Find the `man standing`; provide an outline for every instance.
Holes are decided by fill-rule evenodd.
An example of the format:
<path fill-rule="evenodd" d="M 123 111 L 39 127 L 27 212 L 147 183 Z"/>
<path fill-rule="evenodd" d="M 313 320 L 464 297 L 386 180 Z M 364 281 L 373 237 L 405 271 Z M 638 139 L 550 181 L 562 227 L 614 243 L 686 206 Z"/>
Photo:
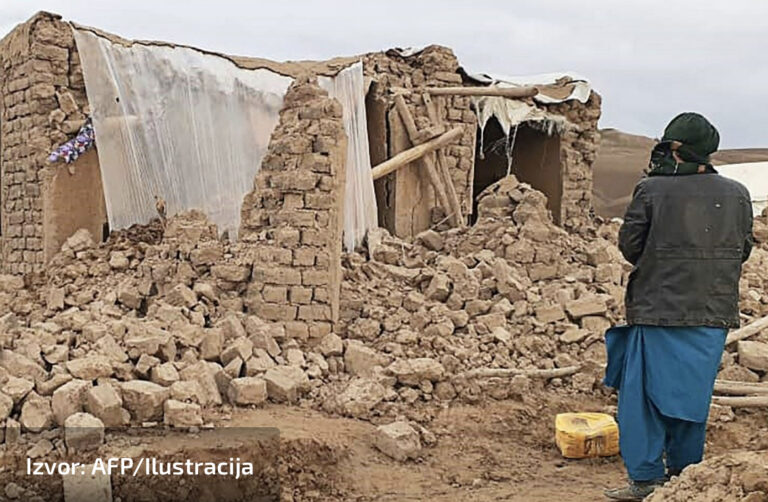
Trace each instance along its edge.
<path fill-rule="evenodd" d="M 653 150 L 647 176 L 637 184 L 619 233 L 619 247 L 625 258 L 633 265 L 626 291 L 626 326 L 614 327 L 605 334 L 608 359 L 605 384 L 619 390 L 618 415 L 621 453 L 631 481 L 627 487 L 605 491 L 607 497 L 617 500 L 641 500 L 672 476 L 677 475 L 687 466 L 702 460 L 710 402 L 728 328 L 739 327 L 738 287 L 742 264 L 749 256 L 752 246 L 752 213 L 750 195 L 743 185 L 718 175 L 709 161 L 709 155 L 718 150 L 719 133 L 702 115 L 684 112 L 669 123 L 661 141 Z"/>

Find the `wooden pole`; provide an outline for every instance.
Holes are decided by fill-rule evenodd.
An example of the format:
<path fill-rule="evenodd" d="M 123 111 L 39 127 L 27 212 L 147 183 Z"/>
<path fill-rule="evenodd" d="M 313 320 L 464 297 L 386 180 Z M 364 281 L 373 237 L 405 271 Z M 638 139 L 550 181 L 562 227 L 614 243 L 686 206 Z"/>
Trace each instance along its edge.
<path fill-rule="evenodd" d="M 463 133 L 464 128 L 459 125 L 438 137 L 419 145 L 399 153 L 393 157 L 379 164 L 372 169 L 372 175 L 374 180 L 378 179 L 430 153 L 459 139 Z"/>
<path fill-rule="evenodd" d="M 434 189 L 439 204 L 443 209 L 446 214 L 450 214 L 451 210 L 446 192 L 445 187 L 436 170 L 431 158 L 425 156 L 418 161 L 426 173 L 429 180 Z M 419 131 L 404 99 L 402 95 L 396 95 L 394 99 L 395 106 L 404 123 L 407 133 L 411 142 L 415 146 L 424 143 L 425 139 L 421 139 Z"/>
<path fill-rule="evenodd" d="M 424 88 L 422 91 L 434 96 L 446 95 L 463 96 L 493 96 L 511 98 L 526 98 L 535 96 L 540 91 L 535 87 L 512 87 L 482 86 L 473 86 L 471 87 L 448 87 Z"/>
<path fill-rule="evenodd" d="M 757 334 L 764 329 L 768 328 L 768 316 L 766 316 L 745 326 L 733 331 L 727 335 L 726 345 L 728 345 L 738 341 L 743 340 Z"/>
<path fill-rule="evenodd" d="M 713 396 L 713 403 L 724 406 L 729 406 L 735 408 L 745 408 L 764 407 L 768 407 L 768 395 L 762 396 L 733 397 Z"/>
<path fill-rule="evenodd" d="M 448 170 L 445 154 L 443 150 L 437 150 L 436 154 L 438 170 L 443 179 L 444 184 L 447 188 L 448 201 L 450 205 L 451 212 L 455 215 L 455 220 L 461 228 L 466 224 L 462 212 L 461 207 L 453 181 Z M 438 112 L 428 93 L 424 93 L 423 97 L 430 120 L 434 125 L 442 125 L 440 117 Z"/>
<path fill-rule="evenodd" d="M 536 378 L 542 378 L 549 379 L 571 375 L 578 372 L 581 368 L 580 366 L 570 366 L 568 367 L 549 369 L 527 369 L 505 368 L 480 368 L 467 371 L 459 374 L 454 378 L 463 378 L 494 377 L 508 377 L 520 375 Z"/>
<path fill-rule="evenodd" d="M 714 392 L 721 394 L 732 395 L 768 395 L 768 383 L 758 383 L 742 382 L 719 380 L 715 380 Z"/>

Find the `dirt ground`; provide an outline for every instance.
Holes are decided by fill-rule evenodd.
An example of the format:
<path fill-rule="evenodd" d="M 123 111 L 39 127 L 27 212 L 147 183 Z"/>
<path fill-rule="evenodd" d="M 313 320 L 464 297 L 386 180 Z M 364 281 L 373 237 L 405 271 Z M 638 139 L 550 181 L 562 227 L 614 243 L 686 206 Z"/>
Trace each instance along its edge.
<path fill-rule="evenodd" d="M 269 406 L 257 410 L 238 409 L 226 423 L 230 426 L 249 427 L 279 427 L 282 442 L 311 441 L 318 447 L 328 447 L 338 455 L 338 463 L 325 466 L 326 483 L 344 500 L 377 501 L 546 501 L 559 500 L 580 501 L 603 500 L 602 490 L 622 483 L 625 478 L 620 457 L 582 460 L 565 460 L 554 445 L 554 418 L 557 413 L 569 411 L 606 411 L 606 401 L 598 397 L 588 402 L 559 395 L 551 395 L 536 403 L 523 403 L 515 401 L 494 401 L 473 405 L 454 406 L 440 410 L 428 428 L 437 436 L 437 442 L 416 461 L 399 463 L 377 451 L 370 442 L 375 427 L 367 422 L 341 418 L 331 418 L 314 411 L 281 406 Z M 741 411 L 733 422 L 714 422 L 710 426 L 707 454 L 714 455 L 737 450 L 768 450 L 768 413 Z"/>
<path fill-rule="evenodd" d="M 241 436 L 239 446 L 228 446 L 222 435 L 207 439 L 196 434 L 169 433 L 160 428 L 135 431 L 131 434 L 112 432 L 106 445 L 92 456 L 156 455 L 166 459 L 194 458 L 201 452 L 221 458 L 232 457 L 259 458 L 265 473 L 257 478 L 263 486 L 270 474 L 270 461 L 278 465 L 283 500 L 434 501 L 474 500 L 481 501 L 582 501 L 603 500 L 603 489 L 621 484 L 625 478 L 620 457 L 580 460 L 564 459 L 554 445 L 554 418 L 557 413 L 576 410 L 611 412 L 613 399 L 596 394 L 593 399 L 574 399 L 558 388 L 524 401 L 505 400 L 446 406 L 432 411 L 434 419 L 425 426 L 437 439 L 416 461 L 396 462 L 375 449 L 372 443 L 375 425 L 367 421 L 335 417 L 311 409 L 271 404 L 261 408 L 228 408 L 212 411 L 208 417 L 218 428 L 233 429 L 239 435 L 254 428 L 278 428 L 280 446 L 265 448 Z M 726 422 L 711 416 L 707 452 L 709 456 L 736 451 L 768 451 L 768 413 L 743 410 Z M 47 488 L 18 476 L 25 458 L 23 450 L 14 455 L 5 454 L 0 463 L 0 485 L 14 481 L 49 500 L 60 500 L 60 480 Z M 113 493 L 118 497 L 122 494 L 130 500 L 150 500 L 168 479 L 145 480 L 118 479 L 113 476 Z M 139 488 L 147 493 L 146 499 L 139 496 Z M 275 500 L 254 497 L 249 500 Z M 215 494 L 207 500 L 219 500 Z"/>

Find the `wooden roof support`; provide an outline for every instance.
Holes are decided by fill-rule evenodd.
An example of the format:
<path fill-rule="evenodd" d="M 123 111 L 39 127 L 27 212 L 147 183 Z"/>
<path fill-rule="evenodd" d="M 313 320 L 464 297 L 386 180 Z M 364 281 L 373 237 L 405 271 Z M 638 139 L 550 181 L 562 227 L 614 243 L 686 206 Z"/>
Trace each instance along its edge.
<path fill-rule="evenodd" d="M 450 215 L 454 226 L 459 226 L 460 218 L 451 212 L 451 208 L 444 183 L 436 170 L 433 160 L 430 156 L 425 156 L 418 160 L 426 174 L 435 192 L 438 203 L 443 209 L 446 215 Z M 412 144 L 415 145 L 423 144 L 427 138 L 418 130 L 412 115 L 402 95 L 396 95 L 394 99 L 395 106 L 404 123 L 407 133 Z"/>
<path fill-rule="evenodd" d="M 494 96 L 518 99 L 532 97 L 540 93 L 536 87 L 508 87 L 486 86 L 477 86 L 465 87 L 431 87 L 418 90 L 416 91 L 425 92 L 433 96 L 447 95 L 454 96 Z"/>
<path fill-rule="evenodd" d="M 374 180 L 378 179 L 438 149 L 454 142 L 460 138 L 464 131 L 463 126 L 458 126 L 443 134 L 426 142 L 399 153 L 391 158 L 379 164 L 372 169 L 372 175 Z"/>
<path fill-rule="evenodd" d="M 436 151 L 437 165 L 440 174 L 446 187 L 449 205 L 451 210 L 450 213 L 455 216 L 455 225 L 461 227 L 465 226 L 465 220 L 461 209 L 461 205 L 452 179 L 450 175 L 444 151 L 440 149 Z M 428 93 L 424 93 L 422 97 L 426 106 L 430 120 L 434 125 L 441 126 L 443 125 L 434 102 L 433 103 Z"/>

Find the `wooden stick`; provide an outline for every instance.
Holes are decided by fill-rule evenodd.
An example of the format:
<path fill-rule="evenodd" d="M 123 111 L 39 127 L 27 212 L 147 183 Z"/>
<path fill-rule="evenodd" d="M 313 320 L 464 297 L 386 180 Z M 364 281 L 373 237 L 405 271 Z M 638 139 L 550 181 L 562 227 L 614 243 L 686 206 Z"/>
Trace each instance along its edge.
<path fill-rule="evenodd" d="M 451 211 L 455 216 L 455 220 L 458 226 L 463 227 L 465 224 L 460 204 L 453 181 L 448 170 L 445 154 L 443 150 L 437 150 L 436 154 L 438 170 L 443 179 L 444 184 L 447 188 L 447 193 Z M 428 93 L 424 93 L 422 97 L 425 103 L 430 120 L 434 125 L 443 125 L 437 110 Z"/>
<path fill-rule="evenodd" d="M 581 368 L 580 366 L 570 366 L 568 367 L 549 369 L 528 369 L 506 368 L 480 368 L 467 371 L 459 374 L 454 378 L 500 377 L 508 377 L 522 375 L 531 377 L 548 379 L 571 375 L 578 372 Z"/>
<path fill-rule="evenodd" d="M 733 397 L 713 396 L 713 403 L 724 406 L 728 406 L 736 408 L 768 407 L 768 395 L 762 396 Z"/>
<path fill-rule="evenodd" d="M 755 321 L 728 334 L 726 341 L 726 345 L 728 345 L 738 341 L 743 340 L 757 334 L 764 329 L 768 328 L 768 315 Z"/>
<path fill-rule="evenodd" d="M 459 139 L 463 133 L 463 127 L 457 126 L 440 136 L 422 144 L 401 152 L 389 159 L 379 164 L 372 169 L 372 176 L 374 180 L 378 179 L 430 153 Z"/>
<path fill-rule="evenodd" d="M 450 214 L 450 206 L 443 182 L 440 179 L 431 158 L 426 156 L 418 161 L 426 173 L 429 180 L 434 189 L 439 204 L 443 209 L 446 214 Z M 395 106 L 404 123 L 407 133 L 412 144 L 416 146 L 424 142 L 424 140 L 420 140 L 420 133 L 402 95 L 396 95 L 394 99 Z M 456 222 L 453 223 L 456 227 Z"/>
<path fill-rule="evenodd" d="M 512 87 L 482 86 L 473 86 L 471 87 L 449 87 L 425 88 L 421 90 L 434 96 L 444 95 L 465 96 L 494 96 L 510 98 L 526 98 L 535 96 L 540 91 L 535 87 Z"/>
<path fill-rule="evenodd" d="M 715 380 L 714 391 L 717 393 L 729 395 L 768 395 L 768 384 L 763 383 L 740 382 L 720 380 Z"/>

